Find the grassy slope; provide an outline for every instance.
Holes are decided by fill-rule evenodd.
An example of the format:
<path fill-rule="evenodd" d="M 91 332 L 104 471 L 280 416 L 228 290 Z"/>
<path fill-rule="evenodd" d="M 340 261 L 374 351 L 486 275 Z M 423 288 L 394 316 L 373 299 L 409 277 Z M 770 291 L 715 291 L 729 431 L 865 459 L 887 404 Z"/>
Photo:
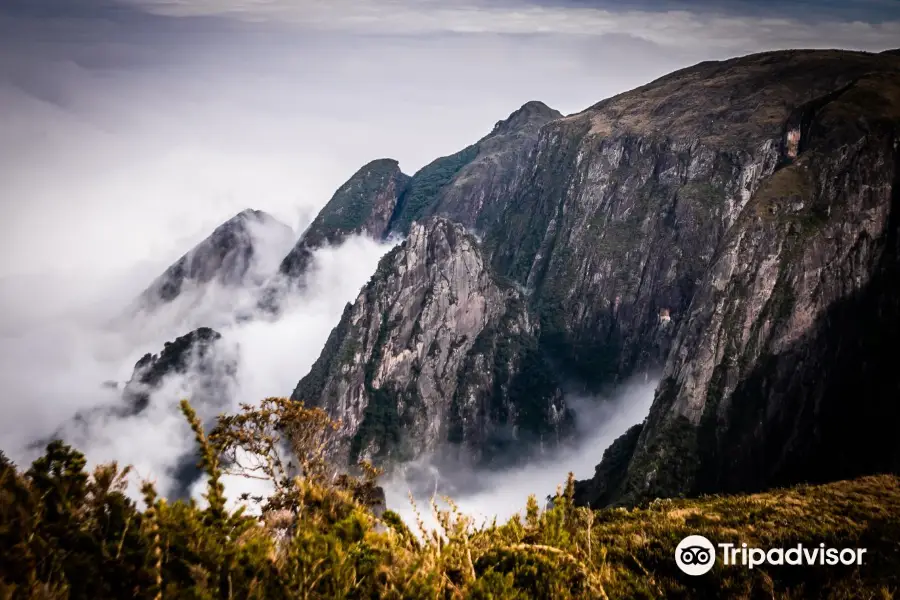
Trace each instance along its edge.
<path fill-rule="evenodd" d="M 892 476 L 873 476 L 818 486 L 802 486 L 753 495 L 712 497 L 684 500 L 659 500 L 638 509 L 608 509 L 596 512 L 595 543 L 607 549 L 606 587 L 611 597 L 801 597 L 868 598 L 890 597 L 900 591 L 900 478 Z M 681 574 L 672 559 L 674 548 L 683 537 L 692 534 L 704 535 L 714 543 L 742 543 L 763 548 L 790 547 L 798 545 L 867 548 L 863 566 L 806 566 L 758 567 L 751 571 L 742 567 L 724 566 L 719 557 L 715 567 L 706 575 L 691 578 Z"/>
<path fill-rule="evenodd" d="M 593 511 L 572 505 L 573 481 L 548 510 L 541 511 L 532 496 L 521 519 L 479 528 L 456 510 L 437 512 L 444 534 L 414 536 L 391 510 L 376 518 L 358 492 L 368 484 L 336 485 L 317 480 L 296 480 L 262 521 L 227 511 L 215 475 L 207 493 L 209 507 L 163 502 L 145 485 L 149 511 L 139 511 L 117 491 L 115 469 L 88 478 L 80 454 L 54 446 L 25 474 L 0 459 L 0 598 L 91 599 L 124 597 L 166 598 L 519 598 L 892 598 L 900 586 L 900 477 L 883 476 L 741 496 L 656 501 L 640 508 Z M 718 564 L 707 574 L 694 578 L 679 573 L 673 551 L 681 538 L 698 533 L 713 541 L 772 548 L 798 545 L 867 548 L 863 566 L 747 568 Z M 216 471 L 205 439 L 200 438 L 206 469 Z"/>

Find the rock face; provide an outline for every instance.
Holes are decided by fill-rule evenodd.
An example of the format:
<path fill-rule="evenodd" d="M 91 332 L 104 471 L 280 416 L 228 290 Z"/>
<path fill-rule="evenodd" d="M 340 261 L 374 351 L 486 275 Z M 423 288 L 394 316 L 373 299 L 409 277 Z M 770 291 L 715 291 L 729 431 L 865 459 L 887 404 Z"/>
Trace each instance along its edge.
<path fill-rule="evenodd" d="M 722 62 L 702 63 L 543 126 L 524 178 L 507 200 L 501 224 L 486 235 L 495 270 L 526 286 L 542 320 L 543 342 L 561 359 L 569 375 L 593 385 L 620 380 L 638 371 L 663 367 L 676 330 L 684 321 L 697 288 L 721 243 L 762 183 L 789 157 L 792 133 L 810 128 L 804 117 L 815 103 L 865 76 L 897 71 L 894 57 L 849 52 L 807 51 L 768 53 Z"/>
<path fill-rule="evenodd" d="M 348 305 L 310 373 L 300 381 L 292 397 L 322 407 L 342 421 L 341 434 L 347 442 L 345 460 L 370 459 L 382 463 L 394 462 L 438 451 L 481 463 L 502 461 L 511 449 L 552 442 L 565 433 L 568 417 L 555 379 L 537 348 L 538 325 L 528 312 L 520 292 L 491 273 L 476 241 L 462 226 L 440 217 L 412 225 L 406 240 L 381 260 L 377 271 L 352 305 Z"/>
<path fill-rule="evenodd" d="M 388 255 L 355 303 L 347 309 L 310 374 L 298 386 L 293 396 L 323 406 L 342 420 L 348 461 L 362 456 L 390 462 L 452 447 L 488 463 L 508 450 L 564 434 L 569 419 L 556 382 L 594 390 L 652 370 L 665 373 L 649 417 L 610 447 L 591 481 L 578 484 L 579 501 L 595 505 L 629 502 L 660 495 L 755 489 L 807 480 L 825 480 L 900 468 L 900 446 L 892 432 L 900 420 L 898 379 L 887 366 L 898 331 L 897 269 L 898 135 L 900 56 L 834 51 L 789 51 L 698 64 L 564 118 L 539 103 L 528 103 L 477 144 L 427 165 L 409 181 L 397 200 L 385 233 L 409 234 L 406 242 Z M 473 229 L 485 240 L 481 246 L 464 229 Z"/>
<path fill-rule="evenodd" d="M 342 185 L 314 220 L 282 262 L 279 268 L 281 274 L 291 278 L 300 278 L 309 267 L 313 251 L 325 245 L 335 245 L 354 234 L 363 234 L 380 239 L 385 234 L 399 197 L 410 178 L 401 172 L 397 161 L 390 159 L 381 159 L 369 163 L 356 172 L 346 183 Z"/>
<path fill-rule="evenodd" d="M 761 55 L 729 62 L 743 69 L 723 72 L 718 65 L 681 73 L 687 92 L 699 74 L 710 70 L 733 87 L 737 76 L 749 78 L 732 92 L 729 111 L 716 120 L 698 111 L 662 122 L 668 135 L 695 131 L 701 144 L 713 134 L 717 148 L 737 142 L 765 149 L 765 160 L 740 172 L 754 172 L 753 185 L 738 187 L 740 203 L 723 215 L 723 234 L 710 263 L 675 314 L 679 324 L 651 412 L 639 435 L 599 466 L 589 503 L 631 502 L 657 496 L 760 489 L 802 481 L 823 481 L 900 469 L 900 446 L 894 433 L 900 420 L 900 380 L 889 366 L 890 349 L 900 337 L 900 299 L 889 290 L 897 288 L 900 211 L 900 61 L 897 56 L 826 52 L 792 52 Z M 616 131 L 607 118 L 591 115 L 591 128 Z M 752 114 L 740 108 L 768 97 Z M 779 93 L 755 78 L 765 72 Z M 622 453 L 633 445 L 624 477 Z M 661 81 L 675 85 L 678 74 Z"/>
<path fill-rule="evenodd" d="M 590 480 L 575 481 L 574 500 L 577 505 L 588 506 L 592 508 L 601 508 L 607 506 L 620 497 L 621 487 L 627 474 L 627 469 L 636 447 L 644 424 L 639 424 L 631 427 L 625 433 L 615 440 L 611 446 L 604 451 L 601 462 L 596 467 L 594 476 Z"/>
<path fill-rule="evenodd" d="M 210 426 L 215 416 L 229 407 L 236 382 L 237 357 L 222 345 L 222 335 L 209 328 L 200 328 L 164 344 L 162 351 L 157 354 L 147 354 L 137 361 L 131 379 L 122 386 L 109 380 L 101 385 L 115 398 L 112 402 L 78 413 L 48 438 L 35 441 L 31 447 L 35 449 L 43 447 L 53 439 L 66 439 L 78 444 L 95 436 L 100 428 L 104 428 L 118 420 L 146 417 L 147 413 L 154 410 L 175 411 L 181 398 L 188 398 L 200 417 Z M 203 474 L 197 467 L 196 452 L 192 451 L 183 455 L 171 471 L 174 483 L 165 493 L 174 498 L 188 498 L 191 485 Z M 178 389 L 172 389 L 170 395 L 166 386 L 172 377 L 177 379 Z M 162 393 L 156 399 L 157 404 L 151 408 L 151 397 L 157 393 Z"/>
<path fill-rule="evenodd" d="M 540 128 L 549 121 L 562 117 L 562 114 L 537 101 L 527 103 L 504 120 L 498 122 L 490 133 L 479 141 L 455 154 L 440 158 L 425 166 L 412 177 L 399 202 L 390 224 L 390 232 L 405 234 L 413 221 L 437 215 L 449 218 L 479 232 L 487 231 L 495 224 L 506 205 L 510 191 L 518 184 L 524 174 L 528 159 L 537 141 Z"/>
<path fill-rule="evenodd" d="M 182 387 L 184 394 L 164 398 L 166 402 L 176 406 L 182 397 L 187 397 L 207 428 L 213 425 L 215 416 L 230 406 L 237 369 L 237 360 L 221 346 L 222 335 L 209 328 L 200 328 L 167 343 L 159 354 L 146 354 L 136 363 L 133 375 L 126 384 L 122 394 L 125 405 L 116 414 L 120 417 L 138 415 L 147 410 L 153 393 L 161 391 L 166 380 L 172 377 L 183 377 Z M 166 493 L 172 498 L 188 498 L 192 486 L 203 474 L 197 465 L 196 450 L 183 455 L 171 469 L 173 485 Z"/>
<path fill-rule="evenodd" d="M 184 255 L 172 265 L 144 291 L 139 299 L 140 307 L 151 309 L 174 300 L 189 286 L 200 286 L 214 282 L 227 287 L 233 287 L 251 284 L 260 285 L 277 270 L 277 262 L 294 240 L 294 234 L 291 228 L 264 212 L 249 209 L 243 211 L 216 228 L 212 234 Z"/>
<path fill-rule="evenodd" d="M 313 252 L 326 244 L 335 245 L 354 234 L 364 234 L 377 239 L 384 239 L 393 234 L 406 236 L 413 221 L 431 216 L 444 216 L 478 231 L 484 231 L 499 218 L 509 192 L 522 177 L 527 159 L 536 143 L 539 127 L 562 114 L 539 102 L 531 101 L 497 124 L 492 131 L 478 142 L 452 155 L 435 160 L 410 177 L 401 172 L 397 160 L 379 159 L 365 165 L 342 185 L 282 262 L 279 271 L 291 283 L 300 283 L 309 268 Z M 264 296 L 261 306 L 273 309 L 277 306 L 278 291 L 273 286 Z"/>

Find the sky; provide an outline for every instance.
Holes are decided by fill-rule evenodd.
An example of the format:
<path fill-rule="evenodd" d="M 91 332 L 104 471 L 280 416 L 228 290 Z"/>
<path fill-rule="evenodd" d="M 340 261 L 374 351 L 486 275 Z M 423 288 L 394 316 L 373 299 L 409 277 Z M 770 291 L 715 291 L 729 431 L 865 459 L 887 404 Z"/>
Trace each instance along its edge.
<path fill-rule="evenodd" d="M 900 44 L 900 0 L 748 2 L 736 1 L 602 3 L 577 0 L 4 0 L 0 6 L 0 276 L 129 268 L 140 261 L 166 262 L 234 213 L 249 206 L 267 211 L 301 229 L 347 177 L 368 160 L 393 156 L 409 174 L 434 158 L 465 148 L 526 101 L 538 99 L 568 114 L 694 62 L 777 48 L 830 46 L 878 51 Z"/>
<path fill-rule="evenodd" d="M 900 0 L 746 2 L 738 0 L 604 2 L 569 0 L 0 0 L 0 410 L 0 449 L 18 448 L 91 404 L 100 380 L 127 378 L 137 357 L 196 324 L 182 318 L 110 332 L 100 321 L 116 313 L 170 263 L 235 213 L 247 208 L 265 210 L 300 232 L 340 185 L 364 163 L 382 157 L 396 158 L 408 174 L 477 140 L 525 102 L 538 99 L 568 115 L 690 64 L 765 50 L 834 47 L 874 51 L 900 46 Z M 320 254 L 322 268 L 310 295 L 299 300 L 281 324 L 227 325 L 244 363 L 243 395 L 286 394 L 308 370 L 347 301 L 352 301 L 387 247 L 364 239 Z M 147 470 L 160 469 L 173 459 L 158 440 L 172 438 L 173 407 L 168 403 L 151 420 L 119 425 L 86 445 L 99 456 L 144 459 Z"/>

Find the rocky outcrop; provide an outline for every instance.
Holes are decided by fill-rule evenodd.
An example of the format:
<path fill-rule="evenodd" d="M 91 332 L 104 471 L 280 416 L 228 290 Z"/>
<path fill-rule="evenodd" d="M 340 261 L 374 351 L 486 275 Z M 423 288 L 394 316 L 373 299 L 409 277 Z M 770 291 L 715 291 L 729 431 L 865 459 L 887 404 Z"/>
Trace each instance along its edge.
<path fill-rule="evenodd" d="M 300 278 L 308 270 L 314 251 L 326 245 L 337 245 L 351 235 L 362 234 L 379 239 L 384 236 L 400 195 L 406 187 L 409 177 L 401 172 L 397 161 L 390 159 L 379 159 L 365 165 L 340 187 L 331 199 L 319 213 L 294 247 L 281 263 L 279 270 L 281 274 L 290 278 Z"/>
<path fill-rule="evenodd" d="M 235 360 L 219 350 L 217 345 L 223 336 L 210 328 L 200 328 L 165 344 L 160 354 L 145 354 L 135 365 L 131 379 L 125 385 L 123 391 L 124 406 L 121 414 L 137 415 L 148 407 L 152 393 L 158 390 L 167 377 L 190 375 L 191 400 L 193 404 L 226 406 L 228 402 L 228 384 L 235 377 L 237 366 Z"/>
<path fill-rule="evenodd" d="M 677 312 L 679 324 L 651 412 L 639 436 L 622 483 L 598 471 L 600 488 L 618 490 L 603 500 L 631 502 L 658 496 L 759 489 L 803 481 L 827 481 L 869 473 L 900 470 L 900 447 L 893 432 L 900 421 L 900 382 L 887 358 L 900 335 L 900 300 L 890 291 L 900 283 L 898 266 L 900 197 L 900 60 L 896 56 L 827 52 L 770 53 L 730 62 L 735 66 L 748 66 L 759 91 L 732 92 L 730 111 L 716 121 L 701 113 L 666 121 L 667 131 L 715 134 L 719 148 L 733 139 L 721 125 L 733 123 L 737 141 L 767 144 L 778 153 L 777 160 L 758 168 L 763 176 L 742 197 L 709 267 L 693 287 L 690 302 Z M 608 121 L 591 116 L 591 128 L 609 127 Z M 741 107 L 763 101 L 752 113 L 743 113 Z M 767 84 L 754 78 L 768 70 Z M 724 81 L 744 76 L 733 70 Z"/>
<path fill-rule="evenodd" d="M 175 262 L 142 293 L 139 299 L 139 308 L 152 309 L 176 299 L 188 287 L 201 287 L 212 282 L 227 287 L 235 287 L 247 285 L 260 285 L 277 270 L 277 262 L 293 241 L 294 234 L 291 228 L 264 212 L 250 209 L 243 211 L 216 228 L 213 233 Z"/>
<path fill-rule="evenodd" d="M 209 328 L 200 328 L 164 344 L 163 349 L 157 354 L 146 354 L 136 362 L 131 378 L 123 385 L 113 381 L 103 382 L 102 387 L 114 397 L 110 402 L 78 413 L 46 439 L 37 440 L 30 447 L 38 450 L 54 439 L 64 439 L 78 445 L 100 434 L 101 430 L 123 419 L 145 418 L 154 411 L 165 411 L 177 410 L 178 402 L 187 397 L 207 427 L 211 426 L 216 416 L 230 406 L 236 382 L 237 358 L 230 348 L 222 344 L 222 335 Z M 203 474 L 197 467 L 196 452 L 192 451 L 184 454 L 171 469 L 173 486 L 164 492 L 175 498 L 187 498 L 192 484 Z M 167 387 L 170 383 L 177 384 L 171 388 Z"/>
<path fill-rule="evenodd" d="M 860 329 L 882 341 L 894 334 L 896 307 L 883 290 L 893 283 L 892 208 L 896 158 L 897 56 L 853 52 L 791 50 L 698 64 L 564 118 L 539 103 L 528 103 L 476 144 L 424 167 L 401 191 L 385 233 L 409 234 L 409 239 L 382 261 L 379 271 L 343 316 L 309 375 L 300 382 L 293 396 L 321 405 L 343 420 L 347 459 L 400 460 L 445 448 L 465 448 L 470 455 L 488 461 L 526 439 L 547 439 L 564 432 L 569 416 L 558 396 L 557 380 L 595 390 L 642 372 L 666 369 L 649 421 L 629 431 L 607 452 L 593 480 L 578 485 L 580 501 L 598 505 L 658 495 L 755 488 L 812 478 L 820 480 L 895 467 L 897 452 L 879 428 L 898 421 L 892 404 L 873 399 L 858 416 L 837 400 L 856 385 L 877 397 L 896 393 L 895 380 L 877 373 L 886 363 L 886 340 L 867 350 L 850 324 L 856 310 L 880 316 Z M 851 424 L 853 440 L 870 426 L 878 431 L 848 460 L 836 455 L 839 423 Z M 742 449 L 726 461 L 725 443 L 740 443 Z M 465 227 L 483 236 L 483 248 L 464 232 Z M 836 368 L 840 361 L 860 358 L 852 368 Z"/>
<path fill-rule="evenodd" d="M 542 128 L 524 178 L 505 202 L 506 210 L 497 226 L 485 235 L 495 270 L 525 286 L 541 320 L 543 345 L 557 357 L 566 374 L 593 386 L 621 380 L 640 370 L 663 368 L 677 329 L 684 323 L 696 291 L 718 249 L 754 194 L 791 155 L 793 142 L 805 125 L 803 108 L 873 74 L 896 72 L 896 60 L 888 55 L 825 51 L 763 53 L 724 62 L 704 63 L 602 102 L 581 113 L 550 122 Z M 808 137 L 800 136 L 800 152 Z"/>
<path fill-rule="evenodd" d="M 538 326 L 527 310 L 520 291 L 491 274 L 476 240 L 460 225 L 439 217 L 413 224 L 405 241 L 383 258 L 378 269 L 352 305 L 348 305 L 309 374 L 300 381 L 292 397 L 322 407 L 342 422 L 340 432 L 345 441 L 342 460 L 365 458 L 384 464 L 435 453 L 483 463 L 502 461 L 511 448 L 536 447 L 541 442 L 552 443 L 567 430 L 568 416 L 555 380 L 537 346 Z"/>
<path fill-rule="evenodd" d="M 222 335 L 209 328 L 200 328 L 166 343 L 159 354 L 146 354 L 136 363 L 132 377 L 126 384 L 122 393 L 123 405 L 114 410 L 114 416 L 121 418 L 138 416 L 149 408 L 152 395 L 162 391 L 165 383 L 173 378 L 182 378 L 180 393 L 162 399 L 174 407 L 183 397 L 188 398 L 207 428 L 211 427 L 217 415 L 230 407 L 237 373 L 237 357 L 221 344 Z M 172 468 L 171 473 L 173 486 L 167 493 L 174 498 L 185 498 L 189 496 L 191 486 L 203 475 L 197 463 L 195 450 L 182 456 Z"/>
<path fill-rule="evenodd" d="M 550 121 L 563 116 L 539 101 L 531 101 L 521 107 L 504 120 L 498 122 L 490 133 L 479 141 L 455 154 L 440 158 L 425 166 L 412 177 L 399 202 L 390 224 L 390 232 L 405 234 L 413 221 L 437 215 L 449 218 L 479 232 L 487 231 L 497 223 L 511 192 L 524 175 L 528 159 L 537 141 L 540 128 Z"/>
<path fill-rule="evenodd" d="M 498 122 L 489 134 L 474 144 L 452 155 L 440 158 L 422 168 L 411 177 L 401 173 L 398 162 L 392 159 L 379 159 L 365 165 L 340 187 L 281 263 L 279 270 L 281 277 L 267 286 L 260 303 L 261 307 L 275 311 L 285 285 L 302 285 L 315 251 L 323 246 L 339 244 L 351 235 L 362 234 L 378 239 L 406 235 L 412 222 L 432 216 L 444 216 L 475 230 L 484 231 L 497 221 L 510 191 L 521 177 L 542 125 L 563 115 L 540 102 L 532 101 L 524 105 L 504 120 Z"/>

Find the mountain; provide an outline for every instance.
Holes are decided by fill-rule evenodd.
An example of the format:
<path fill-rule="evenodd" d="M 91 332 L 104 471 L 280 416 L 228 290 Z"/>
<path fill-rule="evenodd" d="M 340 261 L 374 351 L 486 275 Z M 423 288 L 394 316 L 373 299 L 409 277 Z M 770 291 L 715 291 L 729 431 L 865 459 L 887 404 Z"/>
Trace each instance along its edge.
<path fill-rule="evenodd" d="M 900 420 L 900 382 L 888 357 L 900 336 L 900 301 L 894 291 L 900 283 L 900 149 L 900 60 L 893 61 L 897 68 L 892 76 L 873 72 L 811 107 L 804 117 L 799 157 L 768 180 L 730 233 L 697 294 L 689 317 L 678 336 L 649 420 L 630 463 L 624 493 L 639 496 L 660 493 L 760 489 L 787 482 L 832 480 L 873 472 L 900 472 L 900 446 L 894 433 Z M 676 462 L 668 458 L 673 452 L 682 455 Z"/>
<path fill-rule="evenodd" d="M 538 101 L 531 101 L 521 107 L 504 120 L 498 122 L 489 134 L 474 144 L 452 155 L 440 158 L 420 169 L 410 180 L 391 219 L 390 232 L 405 234 L 413 222 L 429 216 L 445 216 L 480 232 L 486 231 L 496 222 L 505 206 L 507 196 L 524 174 L 527 160 L 535 146 L 541 126 L 563 115 Z"/>
<path fill-rule="evenodd" d="M 549 351 L 561 358 L 567 374 L 593 388 L 663 367 L 675 336 L 718 249 L 761 185 L 796 152 L 791 136 L 800 134 L 800 151 L 807 149 L 810 115 L 820 103 L 864 77 L 871 87 L 880 75 L 888 79 L 896 73 L 896 59 L 887 55 L 832 51 L 792 51 L 760 54 L 722 62 L 707 62 L 672 74 L 640 88 L 603 101 L 580 113 L 550 122 L 542 128 L 524 180 L 506 200 L 501 224 L 485 235 L 495 271 L 524 285 L 542 320 L 542 338 Z"/>
<path fill-rule="evenodd" d="M 236 287 L 244 285 L 260 285 L 276 272 L 278 261 L 296 239 L 292 229 L 263 211 L 248 209 L 239 213 L 218 227 L 205 239 L 175 262 L 140 295 L 139 303 L 142 308 L 151 309 L 173 301 L 189 288 L 200 287 L 213 282 L 226 287 Z"/>
<path fill-rule="evenodd" d="M 414 220 L 432 216 L 445 216 L 476 230 L 484 230 L 499 218 L 505 196 L 522 175 L 526 160 L 535 145 L 540 126 L 563 115 L 540 102 L 530 101 L 512 113 L 507 119 L 497 122 L 492 131 L 476 143 L 452 155 L 440 158 L 422 168 L 411 177 L 401 173 L 398 162 L 392 159 L 378 159 L 365 165 L 340 187 L 281 263 L 278 271 L 291 282 L 301 281 L 309 267 L 313 252 L 322 246 L 338 244 L 352 234 L 363 234 L 381 240 L 393 234 L 405 236 Z M 277 283 L 273 282 L 261 302 L 263 307 L 273 309 L 277 306 Z"/>
<path fill-rule="evenodd" d="M 594 481 L 580 484 L 592 503 L 630 503 L 653 497 L 728 491 L 750 491 L 804 481 L 828 481 L 871 473 L 900 471 L 900 447 L 893 432 L 900 421 L 900 381 L 889 364 L 892 347 L 900 337 L 900 302 L 891 290 L 897 288 L 900 198 L 900 57 L 829 51 L 764 54 L 688 70 L 643 89 L 637 96 L 658 99 L 659 128 L 668 134 L 694 136 L 697 145 L 714 140 L 719 148 L 748 143 L 764 150 L 768 158 L 739 180 L 749 182 L 710 260 L 675 313 L 678 325 L 649 417 L 639 432 L 629 430 L 604 457 Z M 714 100 L 717 82 L 728 82 L 730 108 L 717 121 L 697 109 L 699 86 Z M 619 98 L 585 113 L 592 126 L 615 132 L 621 125 L 609 121 Z M 652 125 L 628 112 L 620 112 L 628 127 L 648 130 Z M 694 109 L 676 117 L 663 108 L 688 102 Z M 675 244 L 662 250 L 672 255 L 684 251 Z"/>
<path fill-rule="evenodd" d="M 392 159 L 380 159 L 371 162 L 361 168 L 345 183 L 338 190 L 316 217 L 279 266 L 279 273 L 291 278 L 301 277 L 309 267 L 313 251 L 325 245 L 337 245 L 353 234 L 363 234 L 376 238 L 383 238 L 398 200 L 409 180 L 400 170 L 398 162 Z"/>
<path fill-rule="evenodd" d="M 749 491 L 809 480 L 823 481 L 900 468 L 898 446 L 887 430 L 896 425 L 898 380 L 887 367 L 890 340 L 898 339 L 896 302 L 888 292 L 895 278 L 899 59 L 891 54 L 836 51 L 783 51 L 697 64 L 563 118 L 531 103 L 485 138 L 457 155 L 439 159 L 412 177 L 398 201 L 389 229 L 416 238 L 388 256 L 355 304 L 348 308 L 311 373 L 298 386 L 295 396 L 323 405 L 343 420 L 350 453 L 398 460 L 459 442 L 474 456 L 491 461 L 493 408 L 480 408 L 459 424 L 460 392 L 477 372 L 480 407 L 503 406 L 508 413 L 537 414 L 535 439 L 564 433 L 549 414 L 572 418 L 558 394 L 561 386 L 591 393 L 639 375 L 664 373 L 648 422 L 628 431 L 600 461 L 595 479 L 578 484 L 583 503 L 628 503 L 651 497 L 724 490 Z M 490 326 L 503 310 L 496 300 L 477 300 L 490 307 L 479 327 L 492 333 L 492 348 L 511 348 L 538 364 L 534 395 L 508 396 L 512 386 L 491 382 L 491 361 L 435 363 L 426 350 L 433 340 L 450 349 L 463 338 L 456 317 L 440 312 L 429 317 L 424 289 L 462 290 L 487 299 L 497 293 L 475 280 L 508 287 L 516 300 L 516 328 Z M 490 140 L 499 141 L 514 130 L 523 149 L 498 185 L 474 166 Z M 441 253 L 409 252 L 447 236 L 449 220 L 429 220 L 437 213 L 475 229 L 484 242 L 440 243 Z M 485 210 L 476 198 L 488 198 L 497 218 L 452 212 L 458 206 Z M 463 252 L 478 268 L 458 269 L 440 258 Z"/>
<path fill-rule="evenodd" d="M 164 344 L 162 350 L 156 354 L 147 353 L 136 362 L 131 377 L 121 388 L 117 382 L 107 381 L 100 386 L 113 395 L 113 400 L 77 414 L 47 438 L 35 441 L 30 447 L 35 450 L 44 448 L 53 438 L 81 444 L 97 435 L 97 429 L 114 425 L 117 420 L 146 418 L 151 411 L 176 410 L 181 397 L 188 397 L 208 427 L 218 414 L 230 406 L 236 381 L 237 359 L 222 342 L 222 335 L 209 328 L 199 328 Z M 172 469 L 174 486 L 165 492 L 172 498 L 188 497 L 191 486 L 201 474 L 193 452 L 187 452 Z M 153 395 L 157 395 L 155 408 L 150 406 Z"/>
<path fill-rule="evenodd" d="M 537 349 L 538 325 L 526 308 L 524 297 L 515 287 L 492 274 L 476 240 L 463 226 L 443 218 L 434 217 L 413 224 L 405 241 L 380 260 L 378 269 L 352 305 L 348 304 L 310 373 L 300 381 L 292 397 L 320 407 L 342 420 L 341 434 L 346 442 L 342 461 L 366 458 L 381 463 L 403 461 L 441 450 L 444 457 L 455 449 L 463 460 L 485 463 L 503 461 L 514 450 L 521 452 L 542 442 L 552 444 L 565 433 L 569 418 L 556 380 Z"/>
<path fill-rule="evenodd" d="M 222 337 L 220 333 L 208 328 L 200 328 L 164 344 L 162 351 L 157 354 L 146 353 L 135 365 L 132 376 L 123 388 L 123 397 L 128 414 L 137 415 L 148 407 L 151 394 L 160 389 L 165 379 L 172 376 L 192 376 L 190 381 L 192 403 L 199 406 L 213 404 L 226 405 L 225 380 L 235 377 L 236 364 L 225 356 L 217 347 Z"/>

